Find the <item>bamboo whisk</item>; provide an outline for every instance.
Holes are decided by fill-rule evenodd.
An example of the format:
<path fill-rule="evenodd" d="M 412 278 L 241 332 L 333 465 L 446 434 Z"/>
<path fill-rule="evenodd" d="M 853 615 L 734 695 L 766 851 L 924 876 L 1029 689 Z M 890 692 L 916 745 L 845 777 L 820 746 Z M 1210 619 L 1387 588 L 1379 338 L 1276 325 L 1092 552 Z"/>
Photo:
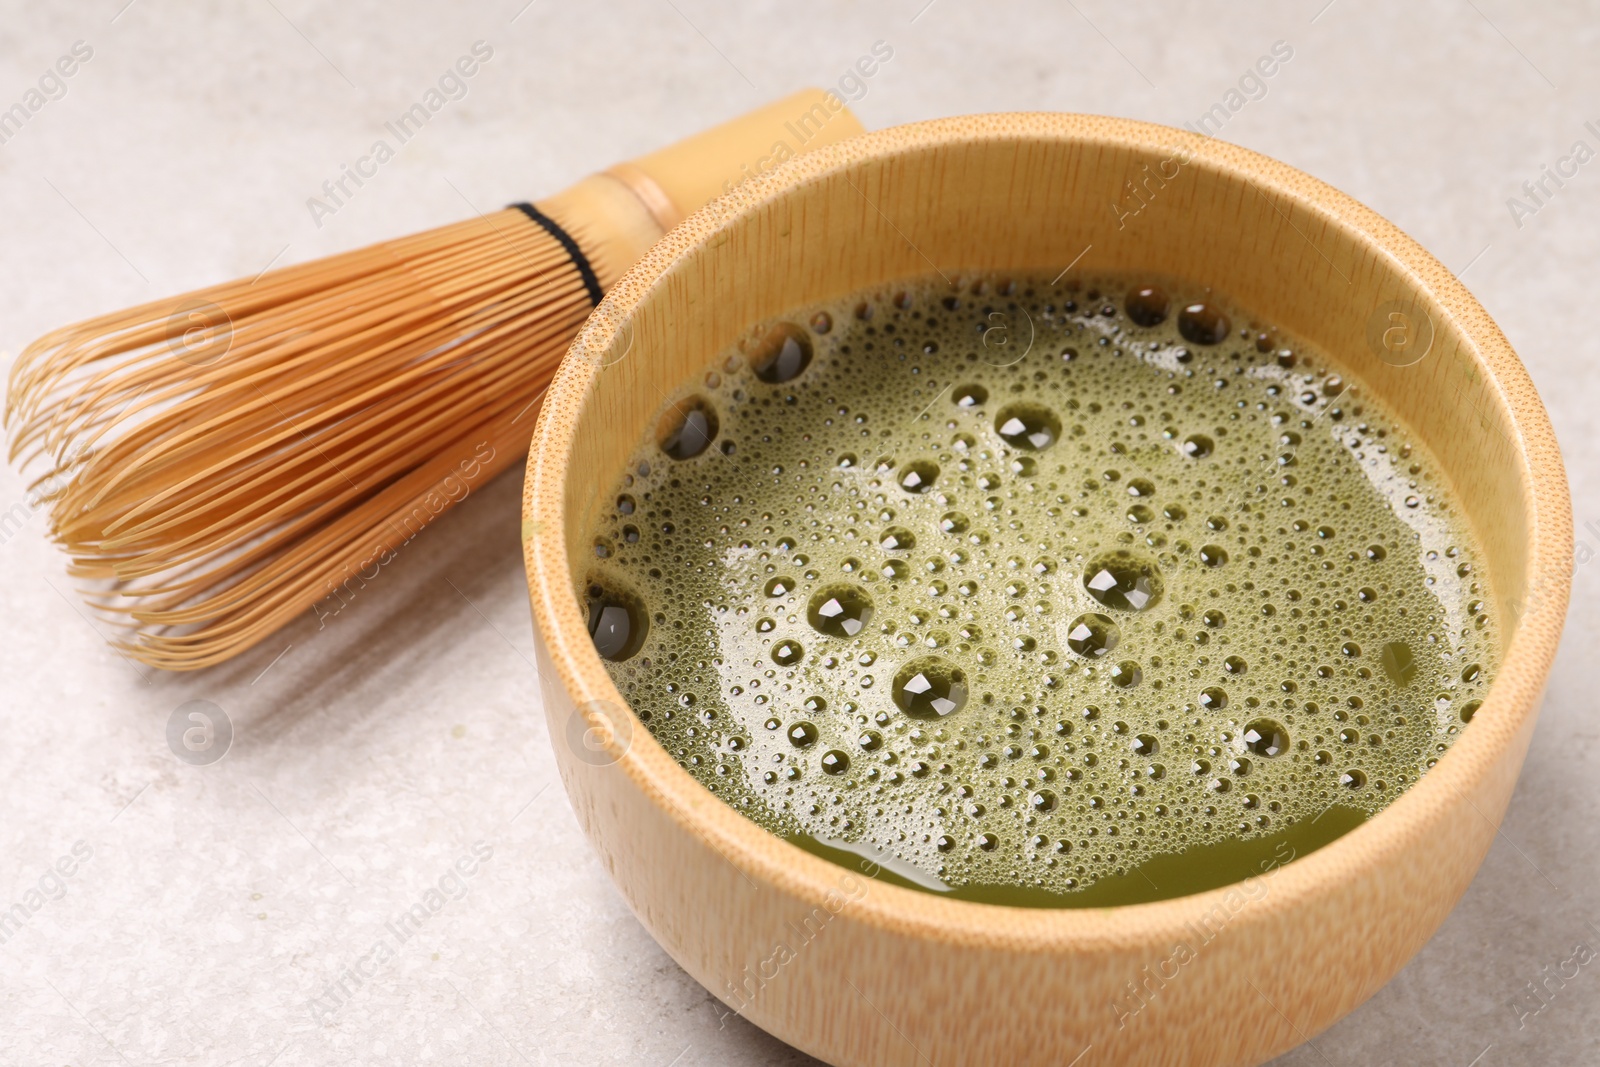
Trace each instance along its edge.
<path fill-rule="evenodd" d="M 176 670 L 211 666 L 258 642 L 300 612 L 336 612 L 345 589 L 371 575 L 444 509 L 525 455 L 541 396 L 569 342 L 603 293 L 665 230 L 748 173 L 862 130 L 837 97 L 809 89 L 652 155 L 586 179 L 561 194 L 399 240 L 117 312 L 53 331 L 27 347 L 12 368 L 5 413 L 13 458 L 38 471 L 33 487 L 48 504 L 51 535 L 67 551 L 90 605 L 116 627 L 115 646 L 145 663 Z"/>

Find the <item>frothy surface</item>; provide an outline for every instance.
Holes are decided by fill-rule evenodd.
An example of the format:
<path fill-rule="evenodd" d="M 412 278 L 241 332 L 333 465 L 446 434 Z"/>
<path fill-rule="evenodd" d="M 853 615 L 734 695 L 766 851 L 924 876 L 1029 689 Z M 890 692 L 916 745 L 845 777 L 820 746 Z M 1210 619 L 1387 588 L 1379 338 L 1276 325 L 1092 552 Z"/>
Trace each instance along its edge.
<path fill-rule="evenodd" d="M 707 787 L 764 827 L 895 860 L 950 887 L 1017 886 L 1069 894 L 1183 849 L 1280 834 L 1337 806 L 1372 814 L 1418 778 L 1471 717 L 1492 676 L 1498 650 L 1476 551 L 1430 459 L 1376 403 L 1332 374 L 1318 355 L 1195 285 L 1104 279 L 1069 290 L 1038 278 L 979 277 L 953 290 L 940 279 L 856 296 L 760 326 L 650 427 L 594 536 L 588 600 L 591 629 L 621 692 L 661 744 Z"/>

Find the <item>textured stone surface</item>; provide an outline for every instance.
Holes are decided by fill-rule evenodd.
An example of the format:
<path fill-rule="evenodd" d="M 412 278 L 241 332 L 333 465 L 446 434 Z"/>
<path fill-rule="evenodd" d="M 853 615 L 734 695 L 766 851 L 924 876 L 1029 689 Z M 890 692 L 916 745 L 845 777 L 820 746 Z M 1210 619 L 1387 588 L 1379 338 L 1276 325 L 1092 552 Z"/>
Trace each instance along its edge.
<path fill-rule="evenodd" d="M 869 127 L 981 110 L 1083 110 L 1181 124 L 1205 113 L 1280 39 L 1295 53 L 1220 134 L 1308 170 L 1386 214 L 1464 276 L 1530 365 L 1567 452 L 1583 562 L 1600 552 L 1599 371 L 1591 357 L 1592 272 L 1600 239 L 1600 161 L 1587 164 L 1518 224 L 1506 200 L 1583 140 L 1600 151 L 1595 9 L 1535 15 L 1502 1 L 1389 8 L 1372 3 L 1189 6 L 1147 16 L 1104 2 L 1005 9 L 954 0 L 877 7 L 674 4 L 317 5 L 295 0 L 235 6 L 111 0 L 70 7 L 0 2 L 0 111 L 14 104 L 79 39 L 94 55 L 0 150 L 6 245 L 0 260 L 0 349 L 12 354 L 44 329 L 99 311 L 406 233 L 541 193 L 805 84 L 832 84 L 879 39 L 895 49 L 854 106 Z M 0 473 L 4 615 L 0 657 L 0 905 L 41 904 L 0 946 L 0 1061 L 24 1063 L 462 1063 L 799 1064 L 811 1061 L 720 1010 L 641 930 L 590 853 L 556 782 L 538 701 L 517 535 L 518 473 L 475 491 L 323 629 L 310 614 L 239 660 L 203 675 L 159 676 L 110 653 L 84 617 L 15 471 Z M 1599 949 L 1600 750 L 1582 672 L 1597 642 L 1600 567 L 1580 562 L 1562 659 L 1503 833 L 1462 904 L 1404 972 L 1365 1006 L 1280 1064 L 1566 1064 L 1600 1060 L 1600 963 L 1569 963 L 1579 943 Z M 469 86 L 337 213 L 314 221 L 305 203 L 480 38 L 495 52 Z M 211 767 L 181 763 L 167 746 L 167 719 L 189 699 L 215 702 L 236 730 L 232 751 Z M 402 942 L 387 926 L 442 882 L 451 898 Z M 328 985 L 363 960 L 370 975 L 336 1006 Z M 67 878 L 45 873 L 78 848 Z"/>

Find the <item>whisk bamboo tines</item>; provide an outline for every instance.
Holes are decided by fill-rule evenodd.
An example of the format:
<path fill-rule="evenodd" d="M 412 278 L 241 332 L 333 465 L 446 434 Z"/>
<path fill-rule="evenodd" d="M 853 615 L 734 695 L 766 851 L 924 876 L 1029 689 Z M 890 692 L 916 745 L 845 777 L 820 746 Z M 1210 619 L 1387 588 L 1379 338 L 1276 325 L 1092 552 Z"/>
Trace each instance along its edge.
<path fill-rule="evenodd" d="M 26 348 L 12 368 L 5 413 L 13 457 L 38 472 L 33 485 L 93 609 L 114 625 L 113 645 L 143 662 L 174 670 L 217 664 L 260 640 L 303 611 L 327 620 L 436 516 L 525 455 L 541 396 L 567 346 L 603 292 L 676 221 L 745 176 L 801 151 L 857 134 L 862 128 L 834 95 L 808 90 L 630 164 L 616 166 L 538 204 L 524 204 L 405 238 L 102 316 L 51 332 Z"/>

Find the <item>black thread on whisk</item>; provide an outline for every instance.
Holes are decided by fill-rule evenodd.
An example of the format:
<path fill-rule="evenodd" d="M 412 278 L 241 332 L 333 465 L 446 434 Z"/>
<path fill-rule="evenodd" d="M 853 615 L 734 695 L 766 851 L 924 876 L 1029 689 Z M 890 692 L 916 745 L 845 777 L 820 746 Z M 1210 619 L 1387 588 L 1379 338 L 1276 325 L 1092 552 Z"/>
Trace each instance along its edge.
<path fill-rule="evenodd" d="M 603 298 L 603 292 L 591 265 L 577 243 L 559 224 L 527 202 L 518 202 L 508 206 L 520 211 L 545 230 L 562 245 L 580 274 L 592 303 L 597 306 Z"/>

